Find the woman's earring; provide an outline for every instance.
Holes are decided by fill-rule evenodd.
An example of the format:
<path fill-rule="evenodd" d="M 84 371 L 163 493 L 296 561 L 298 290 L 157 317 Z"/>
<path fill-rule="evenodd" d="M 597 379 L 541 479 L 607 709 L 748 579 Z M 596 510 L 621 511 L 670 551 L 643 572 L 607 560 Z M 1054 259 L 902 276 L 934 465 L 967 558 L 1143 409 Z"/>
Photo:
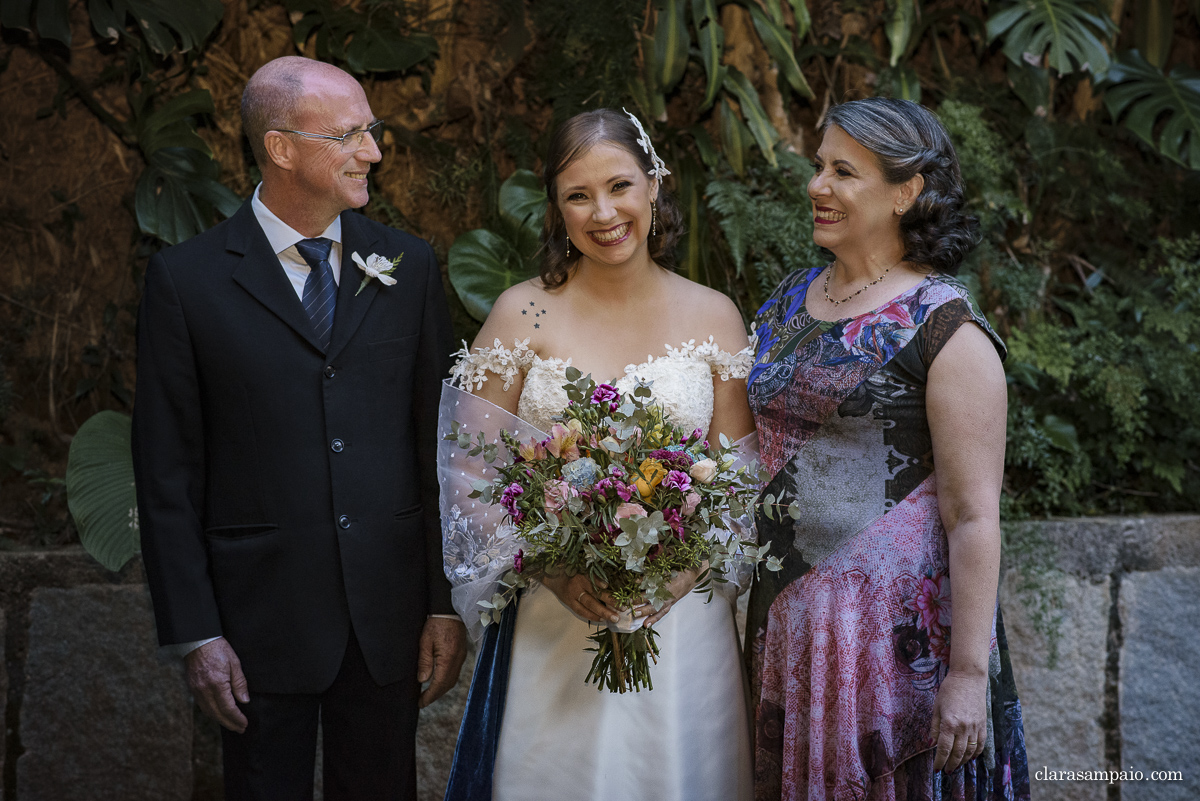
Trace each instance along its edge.
<path fill-rule="evenodd" d="M 566 239 L 566 258 L 570 258 L 570 241 L 569 236 Z"/>
<path fill-rule="evenodd" d="M 651 236 L 657 236 L 657 228 L 656 224 L 657 218 L 657 213 L 656 204 L 653 200 L 651 204 L 652 208 L 652 227 Z"/>
<path fill-rule="evenodd" d="M 898 214 L 902 216 L 904 214 L 905 210 L 904 208 L 899 208 L 897 212 Z"/>

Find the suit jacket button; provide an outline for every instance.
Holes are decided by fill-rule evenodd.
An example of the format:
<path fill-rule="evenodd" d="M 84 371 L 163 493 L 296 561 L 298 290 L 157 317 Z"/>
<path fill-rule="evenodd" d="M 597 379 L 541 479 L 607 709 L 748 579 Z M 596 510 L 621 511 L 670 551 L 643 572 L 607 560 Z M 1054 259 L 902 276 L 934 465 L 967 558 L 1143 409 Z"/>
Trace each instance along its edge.
<path fill-rule="evenodd" d="M 334 366 L 330 365 L 325 367 L 323 372 L 324 376 L 328 379 L 332 379 L 336 375 L 336 371 Z"/>
<path fill-rule="evenodd" d="M 350 518 L 346 515 L 341 515 L 338 519 L 338 524 L 340 528 L 344 529 L 348 529 L 351 524 Z"/>
<path fill-rule="evenodd" d="M 332 441 L 330 446 L 332 451 L 336 453 L 341 453 L 344 449 L 344 442 L 340 439 L 334 439 Z"/>

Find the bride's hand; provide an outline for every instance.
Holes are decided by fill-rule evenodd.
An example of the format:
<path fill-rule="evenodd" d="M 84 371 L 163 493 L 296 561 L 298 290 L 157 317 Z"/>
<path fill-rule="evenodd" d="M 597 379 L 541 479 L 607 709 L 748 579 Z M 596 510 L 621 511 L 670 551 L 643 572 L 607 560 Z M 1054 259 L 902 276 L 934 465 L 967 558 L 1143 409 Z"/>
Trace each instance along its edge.
<path fill-rule="evenodd" d="M 650 603 L 643 603 L 634 608 L 634 615 L 649 614 L 643 624 L 644 628 L 652 626 L 665 616 L 677 601 L 689 593 L 696 586 L 699 576 L 708 565 L 680 572 L 665 585 L 672 596 L 671 600 L 666 602 L 656 613 Z"/>
<path fill-rule="evenodd" d="M 541 583 L 553 592 L 563 605 L 582 618 L 597 623 L 608 621 L 616 622 L 619 618 L 616 606 L 610 594 L 601 586 L 598 596 L 589 578 L 582 574 L 572 575 L 547 573 L 540 577 Z"/>

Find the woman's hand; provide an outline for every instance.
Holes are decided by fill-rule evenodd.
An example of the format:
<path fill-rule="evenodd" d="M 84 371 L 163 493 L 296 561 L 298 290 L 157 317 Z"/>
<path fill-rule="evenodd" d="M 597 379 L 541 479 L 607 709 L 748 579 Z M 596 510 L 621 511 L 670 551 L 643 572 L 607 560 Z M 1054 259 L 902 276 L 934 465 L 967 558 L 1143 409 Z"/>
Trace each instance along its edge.
<path fill-rule="evenodd" d="M 667 602 L 655 613 L 651 604 L 647 602 L 640 604 L 634 608 L 634 616 L 649 614 L 643 623 L 644 628 L 652 626 L 665 616 L 674 604 L 694 588 L 701 573 L 707 568 L 707 563 L 702 567 L 680 572 L 667 583 L 666 587 L 673 597 Z"/>
<path fill-rule="evenodd" d="M 553 592 L 564 606 L 580 617 L 595 623 L 615 622 L 620 618 L 611 595 L 601 585 L 599 594 L 595 591 L 589 578 L 582 574 L 572 575 L 547 573 L 540 577 L 541 583 Z"/>
<path fill-rule="evenodd" d="M 982 754 L 986 744 L 987 731 L 986 708 L 986 675 L 970 675 L 956 674 L 952 669 L 944 679 L 936 696 L 930 733 L 930 738 L 937 746 L 933 767 L 935 771 L 944 769 L 948 773 Z"/>

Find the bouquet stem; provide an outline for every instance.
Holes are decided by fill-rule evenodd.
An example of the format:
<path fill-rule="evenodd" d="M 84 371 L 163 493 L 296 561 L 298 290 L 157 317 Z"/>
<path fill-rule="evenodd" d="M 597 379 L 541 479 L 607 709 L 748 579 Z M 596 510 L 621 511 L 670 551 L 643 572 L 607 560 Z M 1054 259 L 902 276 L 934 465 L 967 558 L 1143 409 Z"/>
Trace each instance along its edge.
<path fill-rule="evenodd" d="M 623 693 L 627 690 L 626 683 L 627 685 L 623 664 L 624 658 L 623 651 L 620 640 L 616 631 L 610 631 L 614 655 L 614 662 L 616 669 L 619 692 Z"/>
<path fill-rule="evenodd" d="M 630 691 L 638 692 L 643 688 L 653 690 L 653 684 L 650 674 L 650 664 L 656 663 L 659 650 L 656 641 L 656 632 L 651 628 L 638 628 L 635 632 L 623 633 L 602 628 L 588 637 L 595 645 L 587 650 L 597 653 L 585 680 L 609 691 L 622 693 Z"/>

